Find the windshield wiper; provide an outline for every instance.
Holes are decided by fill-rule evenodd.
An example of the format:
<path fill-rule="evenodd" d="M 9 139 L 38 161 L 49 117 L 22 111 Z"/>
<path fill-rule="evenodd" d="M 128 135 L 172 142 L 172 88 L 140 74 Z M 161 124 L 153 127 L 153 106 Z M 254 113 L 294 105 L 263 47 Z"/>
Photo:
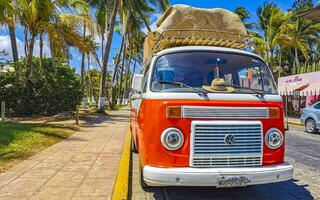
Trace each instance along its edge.
<path fill-rule="evenodd" d="M 249 90 L 255 93 L 256 94 L 260 95 L 261 97 L 265 97 L 264 96 L 266 93 L 260 90 L 256 89 L 248 88 L 249 87 L 244 87 L 236 85 L 226 85 L 226 87 L 233 87 L 239 89 L 244 89 Z"/>
<path fill-rule="evenodd" d="M 167 84 L 174 85 L 186 88 L 189 88 L 196 92 L 201 96 L 202 95 L 207 96 L 207 92 L 202 90 L 199 90 L 181 82 L 171 81 L 159 81 L 160 84 Z"/>

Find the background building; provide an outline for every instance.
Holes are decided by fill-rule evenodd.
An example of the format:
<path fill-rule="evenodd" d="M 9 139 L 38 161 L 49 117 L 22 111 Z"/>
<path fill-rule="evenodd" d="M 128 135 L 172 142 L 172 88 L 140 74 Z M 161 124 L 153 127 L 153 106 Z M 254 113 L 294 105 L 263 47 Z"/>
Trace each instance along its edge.
<path fill-rule="evenodd" d="M 293 115 L 295 114 L 300 115 L 300 109 L 312 105 L 314 102 L 319 101 L 320 89 L 320 72 L 314 72 L 312 73 L 308 73 L 283 77 L 278 78 L 278 90 L 279 94 L 283 97 L 284 101 L 288 104 L 288 108 L 289 114 Z"/>

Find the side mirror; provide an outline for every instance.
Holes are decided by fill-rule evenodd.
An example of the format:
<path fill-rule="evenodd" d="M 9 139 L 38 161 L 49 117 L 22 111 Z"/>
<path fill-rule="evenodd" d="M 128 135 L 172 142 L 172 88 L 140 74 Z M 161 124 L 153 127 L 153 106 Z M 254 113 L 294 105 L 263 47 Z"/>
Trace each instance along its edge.
<path fill-rule="evenodd" d="M 132 82 L 132 86 L 131 87 L 133 91 L 134 92 L 141 93 L 143 89 L 144 81 L 144 76 L 141 74 L 134 74 Z"/>

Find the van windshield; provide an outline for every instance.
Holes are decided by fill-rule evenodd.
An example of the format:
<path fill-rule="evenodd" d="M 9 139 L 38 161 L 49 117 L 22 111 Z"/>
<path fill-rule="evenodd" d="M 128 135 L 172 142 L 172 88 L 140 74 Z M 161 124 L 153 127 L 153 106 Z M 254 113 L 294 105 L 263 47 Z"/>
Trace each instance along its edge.
<path fill-rule="evenodd" d="M 209 87 L 211 89 L 207 92 L 215 92 L 222 93 L 226 92 L 241 93 L 254 93 L 254 91 L 260 91 L 266 94 L 277 94 L 275 83 L 267 66 L 259 59 L 246 55 L 225 53 L 209 52 L 178 52 L 180 53 L 175 53 L 164 55 L 157 59 L 153 72 L 151 86 L 151 90 L 155 92 L 165 91 L 168 92 L 195 92 L 195 89 L 204 90 Z M 221 82 L 222 78 L 225 86 L 235 86 L 230 90 L 215 90 L 215 88 L 221 88 Z M 221 81 L 212 81 L 215 79 L 219 79 Z M 214 84 L 219 83 L 218 87 Z"/>

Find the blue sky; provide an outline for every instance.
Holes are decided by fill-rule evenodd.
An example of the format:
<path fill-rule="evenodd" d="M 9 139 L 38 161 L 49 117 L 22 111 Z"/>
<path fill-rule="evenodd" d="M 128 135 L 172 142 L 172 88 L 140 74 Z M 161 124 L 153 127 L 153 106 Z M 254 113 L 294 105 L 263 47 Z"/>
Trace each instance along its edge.
<path fill-rule="evenodd" d="M 190 5 L 195 7 L 208 8 L 214 8 L 218 7 L 227 9 L 232 11 L 237 7 L 242 6 L 246 8 L 250 12 L 251 16 L 250 21 L 256 21 L 257 17 L 255 13 L 256 13 L 256 9 L 260 6 L 262 6 L 265 1 L 260 1 L 254 0 L 256 1 L 246 0 L 171 0 L 171 4 L 185 4 Z M 0 50 L 6 49 L 10 55 L 6 58 L 11 60 L 11 48 L 9 39 L 8 32 L 5 28 L 0 29 Z M 81 59 L 81 55 L 76 49 L 72 49 L 71 52 L 73 58 L 70 63 L 73 67 L 75 67 L 77 72 L 79 72 L 80 65 Z M 114 38 L 111 49 L 111 53 L 109 58 L 109 62 L 111 63 L 120 45 L 120 37 L 118 34 L 114 34 Z M 23 36 L 23 28 L 18 26 L 17 31 L 17 40 L 19 51 L 19 56 L 23 55 L 23 43 L 24 45 Z M 274 0 L 273 2 L 279 6 L 284 12 L 292 6 L 293 0 Z M 155 23 L 156 19 L 161 15 L 157 14 L 152 16 L 152 23 L 151 27 L 155 29 Z M 44 51 L 47 56 L 50 56 L 50 51 L 48 45 L 45 44 L 45 48 Z M 34 54 L 39 56 L 39 49 L 37 43 L 36 44 Z M 99 50 L 97 55 L 101 56 L 101 50 Z M 99 38 L 97 36 L 95 41 L 99 42 Z M 314 0 L 315 5 L 316 4 L 317 0 Z"/>

